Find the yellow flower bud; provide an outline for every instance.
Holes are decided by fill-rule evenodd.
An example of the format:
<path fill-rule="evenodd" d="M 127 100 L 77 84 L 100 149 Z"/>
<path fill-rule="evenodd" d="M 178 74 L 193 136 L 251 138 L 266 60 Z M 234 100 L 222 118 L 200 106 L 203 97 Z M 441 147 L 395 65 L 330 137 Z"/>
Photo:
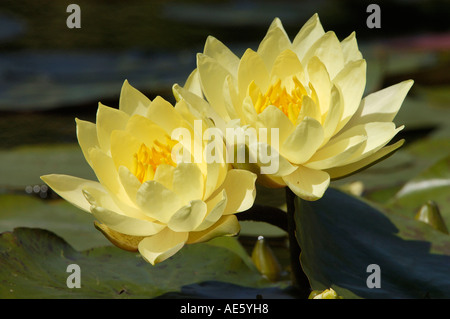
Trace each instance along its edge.
<path fill-rule="evenodd" d="M 448 230 L 438 208 L 437 204 L 433 201 L 430 200 L 419 209 L 415 216 L 415 220 L 421 221 L 429 225 L 435 229 L 440 231 L 446 234 L 449 234 Z"/>
<path fill-rule="evenodd" d="M 340 296 L 331 288 L 330 288 L 323 291 L 315 290 L 311 292 L 308 299 L 342 299 L 344 298 Z"/>
<path fill-rule="evenodd" d="M 252 259 L 255 265 L 262 275 L 271 281 L 275 281 L 280 278 L 281 272 L 281 266 L 272 250 L 266 241 L 263 236 L 259 236 L 252 252 Z"/>

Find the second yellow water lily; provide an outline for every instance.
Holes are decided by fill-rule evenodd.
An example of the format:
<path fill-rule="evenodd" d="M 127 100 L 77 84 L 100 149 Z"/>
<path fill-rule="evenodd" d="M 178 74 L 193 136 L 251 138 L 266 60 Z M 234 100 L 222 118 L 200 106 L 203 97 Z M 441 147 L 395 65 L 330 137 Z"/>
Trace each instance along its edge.
<path fill-rule="evenodd" d="M 186 244 L 202 242 L 218 236 L 236 235 L 241 230 L 235 213 L 248 209 L 254 204 L 256 175 L 245 170 L 233 169 L 224 161 L 211 162 L 202 157 L 197 161 L 192 158 L 196 147 L 203 151 L 207 143 L 196 135 L 202 136 L 207 125 L 197 128 L 194 122 L 199 120 L 189 111 L 189 105 L 182 100 L 174 106 L 160 97 L 150 100 L 125 81 L 120 98 L 119 109 L 99 105 L 96 124 L 77 119 L 77 137 L 85 157 L 99 181 L 92 181 L 66 175 L 53 174 L 40 177 L 60 196 L 84 211 L 91 212 L 99 222 L 95 225 L 116 245 L 126 250 L 137 251 L 151 264 L 156 264 L 172 256 Z M 174 139 L 173 132 L 178 129 L 185 129 L 191 138 Z"/>
<path fill-rule="evenodd" d="M 223 129 L 238 125 L 244 127 L 277 129 L 279 137 L 276 145 L 267 140 L 258 142 L 259 146 L 253 149 L 266 148 L 279 155 L 279 170 L 261 179 L 268 187 L 288 187 L 298 196 L 307 200 L 316 200 L 322 197 L 332 179 L 342 178 L 367 166 L 390 154 L 402 145 L 402 140 L 386 146 L 403 127 L 396 127 L 393 120 L 413 82 L 405 81 L 362 98 L 366 81 L 366 62 L 358 48 L 354 32 L 340 42 L 334 31 L 325 32 L 317 14 L 307 21 L 291 42 L 279 19 L 274 20 L 256 51 L 248 48 L 240 58 L 214 37 L 208 37 L 203 52 L 197 55 L 197 67 L 191 74 L 183 87 L 176 84 L 173 88 L 176 98 L 190 100 L 205 117 L 211 118 L 217 126 Z M 207 100 L 210 104 L 197 103 L 199 99 Z"/>

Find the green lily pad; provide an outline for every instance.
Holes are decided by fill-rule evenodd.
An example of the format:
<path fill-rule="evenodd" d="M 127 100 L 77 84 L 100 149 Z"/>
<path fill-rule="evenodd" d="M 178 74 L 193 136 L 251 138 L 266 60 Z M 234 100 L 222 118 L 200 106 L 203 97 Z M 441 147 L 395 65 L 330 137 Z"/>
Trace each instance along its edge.
<path fill-rule="evenodd" d="M 334 189 L 329 188 L 323 198 L 314 202 L 308 202 L 298 199 L 296 203 L 296 213 L 297 237 L 302 250 L 301 262 L 314 290 L 323 290 L 331 287 L 340 295 L 346 298 L 450 298 L 450 278 L 449 274 L 450 256 L 450 237 L 421 222 L 395 213 L 386 213 L 375 208 L 367 202 Z M 369 266 L 374 264 L 380 266 L 380 288 L 368 288 L 367 281 L 372 272 L 367 270 Z"/>
<path fill-rule="evenodd" d="M 418 95 L 422 96 L 433 104 L 433 106 L 440 107 L 444 108 L 448 110 L 450 103 L 450 85 L 445 85 L 433 86 L 419 86 L 415 89 Z"/>
<path fill-rule="evenodd" d="M 448 228 L 450 225 L 450 155 L 445 158 L 441 159 L 404 185 L 386 207 L 391 211 L 401 212 L 406 215 L 412 217 L 416 214 L 418 209 L 429 200 L 435 201 L 439 208 L 441 214 Z"/>
<path fill-rule="evenodd" d="M 441 108 L 435 107 L 435 104 L 430 100 L 423 97 L 418 98 L 406 97 L 394 121 L 398 126 L 405 125 L 408 130 L 444 126 L 449 124 L 450 114 L 449 110 Z"/>
<path fill-rule="evenodd" d="M 40 178 L 41 175 L 54 173 L 71 175 L 92 180 L 96 180 L 95 175 L 85 160 L 78 144 L 66 144 L 62 145 L 41 145 L 20 147 L 10 150 L 0 150 L 0 188 L 20 188 L 25 189 L 27 185 L 44 184 Z"/>
<path fill-rule="evenodd" d="M 108 245 L 111 243 L 96 229 L 93 224 L 95 218 L 90 214 L 83 211 L 63 200 L 42 200 L 33 196 L 27 195 L 0 195 L 0 232 L 11 231 L 18 227 L 42 228 L 53 232 L 57 235 L 61 237 L 77 250 L 83 250 L 95 247 Z"/>
<path fill-rule="evenodd" d="M 197 283 L 213 281 L 232 284 L 247 288 L 276 288 L 282 294 L 286 294 L 280 285 L 270 283 L 247 265 L 238 254 L 233 251 L 236 238 L 218 238 L 209 243 L 188 245 L 168 260 L 155 266 L 148 264 L 139 254 L 126 252 L 112 246 L 96 248 L 81 252 L 75 250 L 61 238 L 46 230 L 26 228 L 18 228 L 11 232 L 5 232 L 0 235 L 0 298 L 154 298 L 170 292 L 175 293 L 182 291 L 182 287 Z M 67 271 L 68 265 L 75 264 L 80 267 L 80 288 L 68 288 L 67 280 L 73 271 Z M 201 295 L 201 284 L 191 292 L 196 295 Z M 223 287 L 219 283 L 214 295 L 218 296 Z"/>
<path fill-rule="evenodd" d="M 214 281 L 208 281 L 197 284 L 182 286 L 180 292 L 172 292 L 156 297 L 159 299 L 172 299 L 176 298 L 179 299 L 183 298 L 196 299 L 253 299 L 262 297 L 265 299 L 294 299 L 298 297 L 298 293 L 291 287 L 283 289 L 275 287 L 259 288 L 245 287 L 233 284 Z"/>
<path fill-rule="evenodd" d="M 341 186 L 345 184 L 358 181 L 363 183 L 364 189 L 363 197 L 381 204 L 386 205 L 405 184 L 426 169 L 438 161 L 450 155 L 449 137 L 429 137 L 420 139 L 404 146 L 400 149 L 392 156 L 369 168 L 358 173 L 340 180 L 333 182 L 333 186 Z"/>

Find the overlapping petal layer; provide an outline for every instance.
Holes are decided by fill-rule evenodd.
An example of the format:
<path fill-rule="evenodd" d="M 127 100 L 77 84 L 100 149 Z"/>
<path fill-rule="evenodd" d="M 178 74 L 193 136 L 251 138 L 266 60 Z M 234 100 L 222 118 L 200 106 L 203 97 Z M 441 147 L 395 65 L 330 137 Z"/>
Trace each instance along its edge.
<path fill-rule="evenodd" d="M 322 197 L 329 184 L 330 179 L 340 178 L 363 168 L 395 151 L 403 142 L 386 146 L 403 127 L 398 127 L 392 122 L 414 81 L 408 80 L 371 94 L 363 98 L 366 80 L 366 62 L 359 50 L 354 32 L 340 42 L 333 31 L 325 32 L 316 13 L 305 24 L 291 42 L 279 19 L 274 20 L 256 51 L 249 49 L 239 58 L 221 42 L 213 37 L 207 39 L 203 52 L 197 55 L 197 66 L 183 88 L 176 84 L 173 89 L 177 99 L 184 99 L 195 108 L 200 105 L 195 99 L 206 99 L 210 105 L 209 109 L 197 109 L 204 117 L 212 119 L 222 127 L 237 126 L 248 128 L 268 130 L 270 135 L 273 129 L 278 129 L 278 139 L 275 144 L 269 137 L 264 142 L 279 153 L 279 162 L 286 161 L 295 166 L 294 170 L 285 171 L 284 175 L 278 172 L 263 177 L 260 181 L 269 181 L 266 185 L 283 187 L 287 186 L 299 196 L 308 200 L 315 200 Z M 258 137 L 268 136 L 258 133 Z"/>
<path fill-rule="evenodd" d="M 232 169 L 224 157 L 221 161 L 206 161 L 205 150 L 208 141 L 203 139 L 205 131 L 209 126 L 207 119 L 203 121 L 190 111 L 198 112 L 182 99 L 173 107 L 170 103 L 159 97 L 151 101 L 125 81 L 121 92 L 119 110 L 99 104 L 96 124 L 76 119 L 77 135 L 82 152 L 98 178 L 98 182 L 65 175 L 52 174 L 40 177 L 59 195 L 81 209 L 92 213 L 101 224 L 96 225 L 113 243 L 122 248 L 137 249 L 146 260 L 153 264 L 163 261 L 179 251 L 184 245 L 208 240 L 217 236 L 229 236 L 237 234 L 240 229 L 235 213 L 248 209 L 254 203 L 256 175 L 246 170 Z M 192 89 L 196 93 L 194 79 Z M 183 134 L 173 134 L 177 130 Z"/>

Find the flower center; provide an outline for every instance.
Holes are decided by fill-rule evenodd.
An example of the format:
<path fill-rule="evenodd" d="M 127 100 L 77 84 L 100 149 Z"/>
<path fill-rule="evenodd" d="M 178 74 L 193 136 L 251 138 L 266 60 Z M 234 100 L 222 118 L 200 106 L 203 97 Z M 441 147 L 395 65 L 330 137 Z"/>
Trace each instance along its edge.
<path fill-rule="evenodd" d="M 286 87 L 282 86 L 281 80 L 279 79 L 273 84 L 270 86 L 265 94 L 260 93 L 254 106 L 258 114 L 264 111 L 264 109 L 271 105 L 273 105 L 280 109 L 291 121 L 291 122 L 295 123 L 301 109 L 302 103 L 302 96 L 307 95 L 307 91 L 295 75 L 292 79 L 293 83 L 293 87 L 288 93 Z"/>
<path fill-rule="evenodd" d="M 142 183 L 148 180 L 152 180 L 156 171 L 157 167 L 162 164 L 167 164 L 176 167 L 177 165 L 172 159 L 172 148 L 179 142 L 171 140 L 167 135 L 166 138 L 166 144 L 160 143 L 159 141 L 155 140 L 151 149 L 147 147 L 143 142 L 138 151 L 134 155 L 134 174 L 138 179 Z"/>

